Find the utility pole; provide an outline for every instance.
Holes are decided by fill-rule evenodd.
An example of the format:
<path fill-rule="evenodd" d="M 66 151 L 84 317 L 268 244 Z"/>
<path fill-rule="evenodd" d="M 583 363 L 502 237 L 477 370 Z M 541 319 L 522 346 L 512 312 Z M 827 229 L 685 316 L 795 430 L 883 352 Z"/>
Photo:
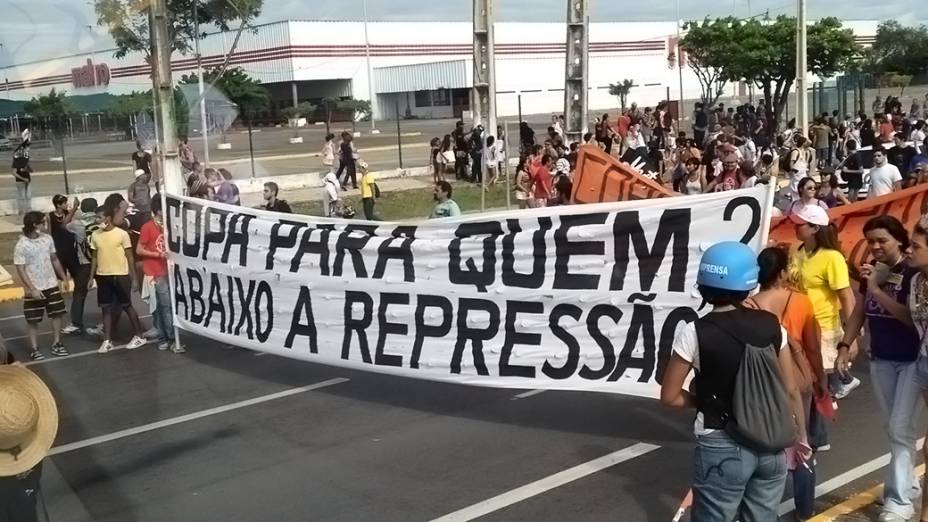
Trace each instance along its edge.
<path fill-rule="evenodd" d="M 566 128 L 564 130 L 569 140 L 580 141 L 583 135 L 588 129 L 588 59 L 589 51 L 588 10 L 589 0 L 572 0 L 568 1 L 565 85 L 565 104 L 564 115 Z"/>
<path fill-rule="evenodd" d="M 494 33 L 494 0 L 474 0 L 473 31 L 473 52 L 474 70 L 473 105 L 472 109 L 474 117 L 473 126 L 483 125 L 487 136 L 496 134 L 496 103 Z"/>
<path fill-rule="evenodd" d="M 796 38 L 797 46 L 796 79 L 797 107 L 797 124 L 801 129 L 803 137 L 808 137 L 809 128 L 808 105 L 807 89 L 806 85 L 807 71 L 807 38 L 806 15 L 806 0 L 798 0 L 797 27 L 797 34 Z"/>
<path fill-rule="evenodd" d="M 176 128 L 173 98 L 173 86 L 170 59 L 171 53 L 171 44 L 167 36 L 169 23 L 165 0 L 151 0 L 149 15 L 151 34 L 152 79 L 154 91 L 157 95 L 157 103 L 156 120 L 160 129 L 158 146 L 161 158 L 164 192 L 175 195 L 183 194 L 184 185 L 178 156 Z"/>
<path fill-rule="evenodd" d="M 372 134 L 377 134 L 374 113 L 375 113 L 376 97 L 373 85 L 373 76 L 371 62 L 371 54 L 369 37 L 368 32 L 368 23 L 367 0 L 362 0 L 363 24 L 366 55 L 366 63 L 368 82 L 369 94 L 371 105 L 371 110 L 370 119 Z M 396 117 L 399 118 L 399 113 Z"/>
<path fill-rule="evenodd" d="M 684 63 L 682 49 L 680 44 L 681 40 L 681 27 L 680 4 L 680 0 L 676 0 L 676 44 L 677 46 L 676 53 L 678 76 L 679 97 L 678 110 L 678 127 L 681 126 L 685 116 L 684 107 L 683 82 L 683 69 Z"/>
<path fill-rule="evenodd" d="M 195 35 L 194 35 L 198 84 L 200 120 L 201 133 L 203 144 L 203 152 L 204 166 L 209 166 L 210 161 L 209 159 L 208 126 L 206 108 L 206 102 L 204 94 L 204 80 L 201 62 L 200 41 L 198 13 L 198 6 L 199 0 L 193 0 L 193 13 L 195 28 Z"/>

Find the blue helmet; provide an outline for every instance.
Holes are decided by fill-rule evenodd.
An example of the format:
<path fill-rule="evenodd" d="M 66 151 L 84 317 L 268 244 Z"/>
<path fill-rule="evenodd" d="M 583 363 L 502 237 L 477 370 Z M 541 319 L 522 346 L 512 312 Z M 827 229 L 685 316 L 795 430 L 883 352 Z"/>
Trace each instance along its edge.
<path fill-rule="evenodd" d="M 738 292 L 753 290 L 758 285 L 759 269 L 755 252 L 748 246 L 742 243 L 734 241 L 726 241 L 714 245 L 707 249 L 701 258 L 697 278 L 697 285 Z"/>

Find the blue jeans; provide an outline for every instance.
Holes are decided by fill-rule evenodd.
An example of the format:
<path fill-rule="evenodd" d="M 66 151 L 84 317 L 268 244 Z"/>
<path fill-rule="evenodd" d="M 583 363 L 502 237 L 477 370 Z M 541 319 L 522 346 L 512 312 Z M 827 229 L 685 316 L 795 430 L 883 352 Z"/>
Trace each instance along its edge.
<path fill-rule="evenodd" d="M 916 450 L 917 428 L 921 411 L 921 391 L 915 379 L 916 362 L 898 362 L 873 358 L 870 362 L 870 371 L 875 395 L 883 414 L 884 428 L 889 438 L 891 460 L 886 470 L 884 492 L 884 512 L 891 512 L 906 518 L 912 517 L 915 512 L 911 498 L 918 495 L 919 484 L 914 474 L 914 467 L 917 456 Z"/>
<path fill-rule="evenodd" d="M 31 210 L 31 198 L 32 200 L 31 186 L 31 182 L 23 182 L 17 181 L 16 183 L 18 210 L 19 215 L 23 215 Z"/>
<path fill-rule="evenodd" d="M 738 444 L 722 431 L 716 431 L 707 435 L 698 436 L 695 453 L 693 489 L 693 502 L 691 520 L 695 522 L 728 522 L 738 519 L 744 522 L 775 522 L 778 518 L 778 507 L 782 499 L 787 476 L 787 466 L 784 451 L 773 454 L 758 453 Z"/>
<path fill-rule="evenodd" d="M 155 280 L 155 291 L 156 305 L 154 325 L 160 332 L 160 342 L 175 342 L 173 323 L 172 299 L 169 282 L 166 276 Z"/>

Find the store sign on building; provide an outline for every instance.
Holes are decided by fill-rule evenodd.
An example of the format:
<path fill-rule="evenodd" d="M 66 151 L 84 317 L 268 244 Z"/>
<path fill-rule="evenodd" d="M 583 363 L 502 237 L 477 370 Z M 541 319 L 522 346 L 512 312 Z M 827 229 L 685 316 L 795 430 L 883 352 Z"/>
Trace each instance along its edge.
<path fill-rule="evenodd" d="M 85 65 L 71 69 L 72 79 L 72 83 L 75 88 L 91 88 L 99 86 L 108 86 L 110 82 L 110 70 L 107 64 L 103 63 L 99 64 L 94 64 L 91 59 L 88 59 Z"/>

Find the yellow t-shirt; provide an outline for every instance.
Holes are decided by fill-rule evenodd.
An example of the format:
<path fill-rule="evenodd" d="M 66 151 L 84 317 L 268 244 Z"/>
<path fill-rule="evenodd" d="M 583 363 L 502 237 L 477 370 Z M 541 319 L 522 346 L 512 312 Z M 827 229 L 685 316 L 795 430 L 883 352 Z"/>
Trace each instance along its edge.
<path fill-rule="evenodd" d="M 829 249 L 819 249 L 810 254 L 800 247 L 791 260 L 791 274 L 798 289 L 805 292 L 811 302 L 814 315 L 822 330 L 834 330 L 840 326 L 840 303 L 837 291 L 850 287 L 850 281 L 847 263 L 842 253 L 838 251 Z"/>
<path fill-rule="evenodd" d="M 97 264 L 95 273 L 102 276 L 129 275 L 129 267 L 125 249 L 131 248 L 130 237 L 126 231 L 118 227 L 114 227 L 108 231 L 100 229 L 94 232 L 90 238 L 90 246 L 96 253 Z"/>
<path fill-rule="evenodd" d="M 373 186 L 376 180 L 373 174 L 370 172 L 362 176 L 361 183 L 361 198 L 374 198 L 374 193 Z"/>

